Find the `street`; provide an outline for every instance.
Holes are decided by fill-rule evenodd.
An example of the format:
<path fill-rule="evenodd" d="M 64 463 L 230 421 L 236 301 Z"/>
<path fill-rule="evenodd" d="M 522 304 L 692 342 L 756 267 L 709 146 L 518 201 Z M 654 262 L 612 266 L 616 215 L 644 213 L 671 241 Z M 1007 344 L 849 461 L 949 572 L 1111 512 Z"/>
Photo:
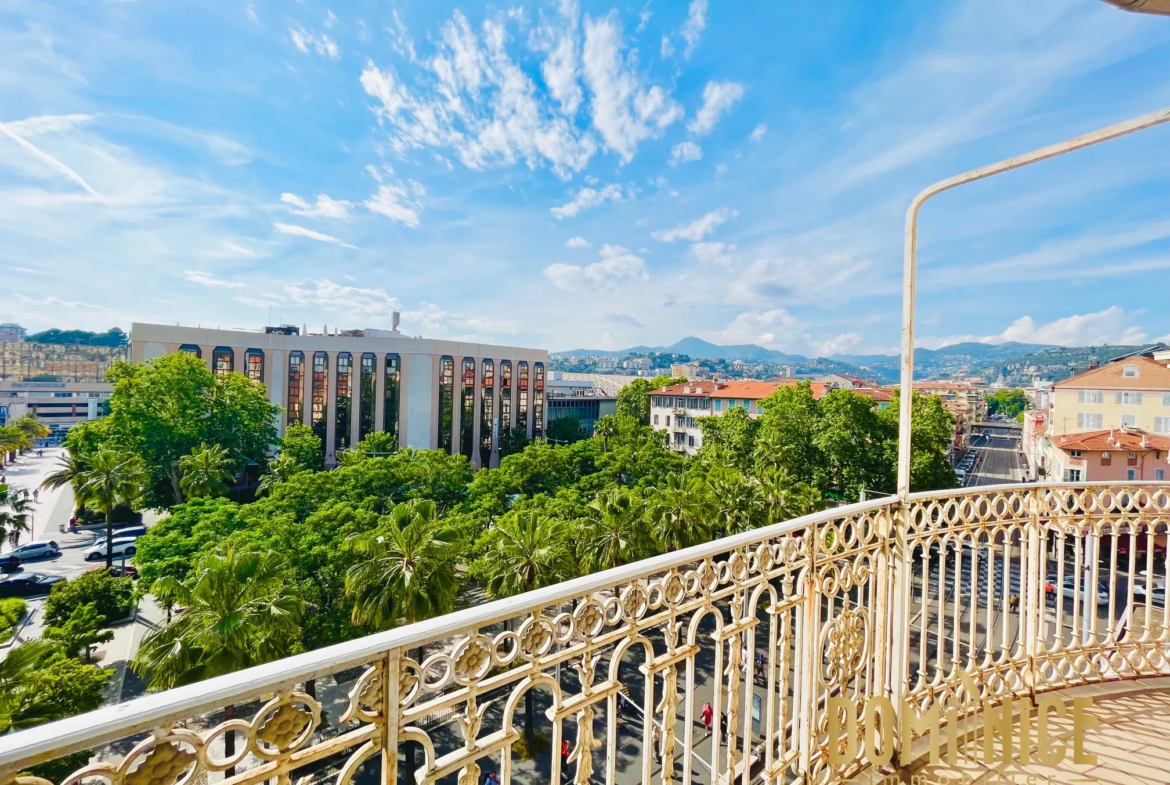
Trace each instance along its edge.
<path fill-rule="evenodd" d="M 975 486 L 1022 482 L 1022 470 L 1020 462 L 1020 440 L 1018 435 L 1009 435 L 1003 432 L 972 437 L 970 449 L 979 451 L 972 471 L 968 476 L 964 484 L 968 486 Z"/>

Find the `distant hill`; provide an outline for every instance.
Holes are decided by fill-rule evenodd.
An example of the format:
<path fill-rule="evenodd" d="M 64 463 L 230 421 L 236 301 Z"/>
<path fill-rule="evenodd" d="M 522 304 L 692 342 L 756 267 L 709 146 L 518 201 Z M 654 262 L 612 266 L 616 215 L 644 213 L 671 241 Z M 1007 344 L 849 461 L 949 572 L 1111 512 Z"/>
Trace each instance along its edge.
<path fill-rule="evenodd" d="M 1120 356 L 1161 345 L 1072 347 L 1014 342 L 995 344 L 963 342 L 932 350 L 920 348 L 915 350 L 915 376 L 921 379 L 974 376 L 981 377 L 990 383 L 998 381 L 1015 386 L 1029 385 L 1035 378 L 1058 380 L 1066 378 L 1087 367 L 1093 357 L 1103 363 Z M 800 355 L 790 355 L 753 344 L 721 346 L 691 335 L 670 346 L 639 346 L 617 351 L 577 349 L 553 355 L 568 358 L 594 356 L 621 358 L 631 354 L 666 353 L 686 355 L 695 360 L 741 361 L 767 365 L 790 365 L 799 374 L 832 372 L 859 376 L 886 383 L 897 383 L 900 372 L 900 355 L 858 355 L 836 354 L 826 358 L 810 358 Z"/>
<path fill-rule="evenodd" d="M 89 346 L 120 347 L 126 346 L 128 342 L 128 335 L 119 328 L 115 327 L 104 333 L 98 333 L 82 330 L 62 330 L 54 328 L 26 336 L 25 342 L 30 343 Z"/>

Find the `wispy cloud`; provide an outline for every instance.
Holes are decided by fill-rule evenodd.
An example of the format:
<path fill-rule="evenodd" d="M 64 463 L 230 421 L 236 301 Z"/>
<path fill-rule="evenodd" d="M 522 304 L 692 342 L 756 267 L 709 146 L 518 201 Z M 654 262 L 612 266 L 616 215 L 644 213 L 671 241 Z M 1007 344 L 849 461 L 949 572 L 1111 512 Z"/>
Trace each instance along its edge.
<path fill-rule="evenodd" d="M 206 272 L 189 270 L 184 273 L 186 280 L 193 283 L 208 287 L 233 288 L 243 288 L 247 285 L 241 282 L 224 280 L 217 278 Z"/>
<path fill-rule="evenodd" d="M 13 124 L 20 128 L 19 122 L 14 124 L 0 123 L 0 133 L 9 138 L 27 153 L 56 172 L 63 175 L 82 188 L 91 196 L 99 200 L 102 198 L 94 188 L 74 170 L 25 139 L 13 128 Z M 27 126 L 34 134 L 46 132 L 38 129 L 38 123 L 43 128 L 49 118 L 39 117 L 30 119 L 35 121 L 31 126 Z M 52 130 L 64 130 L 60 126 Z"/>
<path fill-rule="evenodd" d="M 696 161 L 701 159 L 703 154 L 701 147 L 697 144 L 688 140 L 675 145 L 671 149 L 670 165 L 673 167 L 683 163 Z"/>
<path fill-rule="evenodd" d="M 272 225 L 280 232 L 286 234 L 303 237 L 317 241 L 352 249 L 357 247 L 343 241 L 336 237 L 305 228 L 298 225 L 292 225 L 279 222 L 276 222 Z"/>
<path fill-rule="evenodd" d="M 665 242 L 672 242 L 676 240 L 687 240 L 693 242 L 700 242 L 709 234 L 722 224 L 738 215 L 738 211 L 728 208 L 720 208 L 704 215 L 688 224 L 679 225 L 672 229 L 656 231 L 652 233 L 653 238 Z"/>
<path fill-rule="evenodd" d="M 419 217 L 417 205 L 406 188 L 401 185 L 387 184 L 380 184 L 377 192 L 362 204 L 372 213 L 383 216 L 404 224 L 409 227 L 414 228 L 419 225 Z"/>
<path fill-rule="evenodd" d="M 352 203 L 344 200 L 335 200 L 324 194 L 318 194 L 315 205 L 310 204 L 300 197 L 294 194 L 285 192 L 281 196 L 281 201 L 292 206 L 291 210 L 294 214 L 309 217 L 346 218 L 349 214 L 349 208 Z"/>
<path fill-rule="evenodd" d="M 704 88 L 702 105 L 696 114 L 694 120 L 687 125 L 688 130 L 699 136 L 708 134 L 715 126 L 721 116 L 729 111 L 744 96 L 744 87 L 740 83 L 728 81 L 721 82 L 709 81 Z"/>
<path fill-rule="evenodd" d="M 701 34 L 706 29 L 706 15 L 708 7 L 708 0 L 692 0 L 689 6 L 687 19 L 681 30 L 681 35 L 687 43 L 684 55 L 688 60 L 698 44 Z"/>
<path fill-rule="evenodd" d="M 622 201 L 623 195 L 621 187 L 615 184 L 611 184 L 599 189 L 587 187 L 579 189 L 570 201 L 562 205 L 550 208 L 550 212 L 559 220 L 576 216 L 581 212 L 601 205 L 608 201 Z"/>

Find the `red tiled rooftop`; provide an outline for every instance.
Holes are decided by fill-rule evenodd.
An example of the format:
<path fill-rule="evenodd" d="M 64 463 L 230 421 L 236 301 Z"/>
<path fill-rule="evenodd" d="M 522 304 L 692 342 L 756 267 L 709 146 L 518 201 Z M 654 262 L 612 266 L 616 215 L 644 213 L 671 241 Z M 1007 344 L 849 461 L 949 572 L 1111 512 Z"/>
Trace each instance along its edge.
<path fill-rule="evenodd" d="M 1103 451 L 1117 450 L 1129 452 L 1152 451 L 1170 451 L 1170 438 L 1148 434 L 1136 429 L 1128 429 L 1124 431 L 1116 429 L 1062 435 L 1054 440 L 1054 446 L 1062 450 Z"/>

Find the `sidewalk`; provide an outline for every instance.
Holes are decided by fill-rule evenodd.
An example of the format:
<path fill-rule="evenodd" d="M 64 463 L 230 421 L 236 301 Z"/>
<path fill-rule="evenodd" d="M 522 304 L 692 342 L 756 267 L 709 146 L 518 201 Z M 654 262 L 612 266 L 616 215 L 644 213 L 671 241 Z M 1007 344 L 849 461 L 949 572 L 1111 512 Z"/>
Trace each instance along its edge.
<path fill-rule="evenodd" d="M 11 488 L 28 490 L 34 528 L 30 534 L 22 536 L 22 542 L 33 539 L 52 538 L 59 513 L 57 509 L 63 496 L 69 497 L 62 506 L 65 510 L 64 521 L 67 522 L 72 513 L 72 493 L 70 488 L 41 489 L 40 485 L 47 476 L 55 472 L 59 467 L 58 457 L 64 453 L 64 448 L 45 448 L 43 457 L 38 457 L 35 450 L 22 455 L 0 470 Z M 38 491 L 38 501 L 32 501 L 33 491 Z"/>

